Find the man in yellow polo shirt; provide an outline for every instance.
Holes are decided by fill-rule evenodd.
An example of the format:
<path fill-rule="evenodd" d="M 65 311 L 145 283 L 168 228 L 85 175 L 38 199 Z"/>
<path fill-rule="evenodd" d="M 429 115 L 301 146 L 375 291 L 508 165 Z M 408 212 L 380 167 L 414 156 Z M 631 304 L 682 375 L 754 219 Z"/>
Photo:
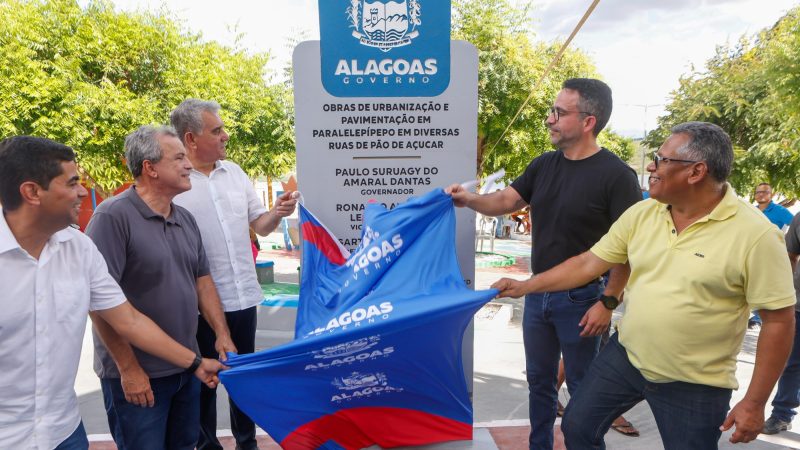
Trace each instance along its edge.
<path fill-rule="evenodd" d="M 665 449 L 715 449 L 722 431 L 737 426 L 730 442 L 749 442 L 762 430 L 764 405 L 789 356 L 794 330 L 794 288 L 782 233 L 751 205 L 737 198 L 727 181 L 734 156 L 729 136 L 719 127 L 709 123 L 693 122 L 677 125 L 649 164 L 651 199 L 638 203 L 626 211 L 594 248 L 526 281 L 503 279 L 494 284 L 501 296 L 518 297 L 530 292 L 562 290 L 587 283 L 616 264 L 629 262 L 631 269 L 626 296 L 626 311 L 617 333 L 598 356 L 568 406 L 561 426 L 569 449 L 605 449 L 603 437 L 614 419 L 644 399 L 652 409 Z M 743 399 L 728 413 L 732 389 L 739 388 L 735 378 L 736 360 L 745 333 L 750 309 L 760 310 L 764 324 L 759 337 L 753 378 Z M 603 304 L 612 309 L 618 302 L 612 298 L 603 298 Z"/>

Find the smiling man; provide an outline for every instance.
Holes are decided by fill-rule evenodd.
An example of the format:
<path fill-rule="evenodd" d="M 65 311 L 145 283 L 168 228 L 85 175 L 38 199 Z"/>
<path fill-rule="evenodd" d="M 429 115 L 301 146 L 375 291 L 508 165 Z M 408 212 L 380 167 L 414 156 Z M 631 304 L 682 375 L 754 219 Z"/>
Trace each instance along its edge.
<path fill-rule="evenodd" d="M 125 141 L 125 157 L 136 184 L 123 193 L 99 204 L 86 230 L 107 262 L 109 271 L 133 305 L 149 317 L 177 341 L 197 352 L 198 310 L 214 330 L 216 355 L 224 361 L 226 351 L 235 352 L 215 287 L 210 275 L 208 262 L 199 230 L 193 217 L 187 210 L 171 202 L 176 195 L 191 188 L 190 173 L 192 166 L 173 128 L 144 126 L 130 134 Z M 100 378 L 110 430 L 119 449 L 194 449 L 199 431 L 199 384 L 176 365 L 134 349 L 98 317 L 95 323 L 95 370 Z"/>
<path fill-rule="evenodd" d="M 617 264 L 628 261 L 631 271 L 625 299 L 627 307 L 617 332 L 598 356 L 566 409 L 562 427 L 568 449 L 605 449 L 603 438 L 613 419 L 644 399 L 651 406 L 665 449 L 715 449 L 722 431 L 736 425 L 731 442 L 749 442 L 761 432 L 766 401 L 787 360 L 794 331 L 794 289 L 782 233 L 749 204 L 737 198 L 727 180 L 734 160 L 730 137 L 716 125 L 692 121 L 675 127 L 648 167 L 651 199 L 632 206 L 590 250 L 526 281 L 503 279 L 492 285 L 504 295 L 517 296 L 524 293 L 559 290 L 582 285 Z M 749 309 L 762 309 L 764 325 L 759 336 L 754 373 L 744 398 L 728 414 L 731 391 L 738 387 L 735 375 L 737 358 L 745 333 Z"/>
<path fill-rule="evenodd" d="M 68 225 L 77 223 L 80 205 L 87 195 L 86 189 L 81 185 L 73 149 L 47 139 L 28 136 L 17 136 L 0 141 L 0 202 L 3 206 L 0 227 L 0 283 L 3 287 L 0 297 L 0 362 L 0 447 L 9 449 L 86 450 L 89 445 L 78 411 L 78 401 L 73 388 L 79 361 L 88 312 L 92 311 L 133 344 L 213 386 L 217 384 L 216 372 L 223 366 L 217 361 L 200 359 L 196 353 L 172 340 L 150 320 L 132 307 L 108 272 L 102 256 L 87 237 Z"/>
<path fill-rule="evenodd" d="M 610 151 L 597 145 L 597 136 L 609 121 L 612 108 L 611 89 L 601 80 L 578 78 L 565 81 L 545 121 L 552 144 L 559 150 L 545 153 L 533 160 L 523 174 L 504 190 L 485 195 L 470 193 L 457 184 L 448 187 L 456 206 L 466 206 L 485 215 L 495 216 L 510 213 L 531 205 L 533 243 L 531 261 L 533 274 L 541 273 L 590 248 L 628 207 L 642 199 L 635 172 Z M 523 326 L 527 381 L 529 385 L 530 449 L 553 449 L 553 428 L 557 410 L 556 382 L 560 355 L 563 355 L 567 385 L 570 393 L 575 392 L 597 352 L 601 334 L 606 331 L 627 278 L 627 267 L 619 266 L 612 270 L 607 287 L 598 276 L 570 289 L 560 289 L 525 295 Z"/>
<path fill-rule="evenodd" d="M 191 171 L 192 189 L 175 197 L 175 202 L 192 213 L 197 221 L 209 262 L 210 271 L 218 291 L 232 340 L 241 355 L 255 351 L 255 340 L 257 321 L 257 305 L 263 301 L 263 293 L 257 279 L 251 254 L 250 227 L 259 235 L 266 235 L 275 230 L 282 218 L 291 215 L 296 203 L 289 191 L 277 198 L 273 209 L 269 211 L 262 205 L 249 178 L 237 164 L 226 160 L 226 149 L 229 137 L 219 113 L 220 105 L 215 102 L 196 99 L 186 99 L 170 114 L 171 121 L 186 149 L 187 155 L 193 166 Z M 200 435 L 198 441 L 198 450 L 221 450 L 222 446 L 216 435 L 217 419 L 216 390 L 201 386 L 200 403 Z M 230 400 L 230 423 L 238 450 L 257 450 L 255 423 Z M 202 354 L 212 356 L 215 352 L 215 336 L 213 328 L 201 317 L 196 337 Z"/>

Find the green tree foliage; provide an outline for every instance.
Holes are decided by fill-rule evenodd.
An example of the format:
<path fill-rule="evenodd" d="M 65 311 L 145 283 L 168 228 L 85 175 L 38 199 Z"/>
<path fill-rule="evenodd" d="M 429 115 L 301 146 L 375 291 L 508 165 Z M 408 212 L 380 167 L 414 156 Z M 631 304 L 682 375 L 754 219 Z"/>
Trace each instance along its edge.
<path fill-rule="evenodd" d="M 107 1 L 93 1 L 83 9 L 73 0 L 3 0 L 0 8 L 0 137 L 29 134 L 51 138 L 76 148 L 81 168 L 104 191 L 112 190 L 130 178 L 122 158 L 124 137 L 141 124 L 168 124 L 170 111 L 186 97 L 218 100 L 230 135 L 229 156 L 251 176 L 280 174 L 295 164 L 290 91 L 282 84 L 268 85 L 265 66 L 269 56 L 265 54 L 250 55 L 239 49 L 203 41 L 200 35 L 187 32 L 167 13 L 118 13 Z"/>
<path fill-rule="evenodd" d="M 521 174 L 533 158 L 553 148 L 544 122 L 549 108 L 552 104 L 564 80 L 573 77 L 598 77 L 595 68 L 589 57 L 579 50 L 567 50 L 548 77 L 538 84 L 545 69 L 560 48 L 561 42 L 545 43 L 535 41 L 529 28 L 528 7 L 516 8 L 507 0 L 454 0 L 453 5 L 453 23 L 452 38 L 469 41 L 479 49 L 479 103 L 477 160 L 483 176 L 504 167 L 511 178 Z M 632 156 L 633 142 L 609 131 L 602 131 L 599 141 L 626 161 Z M 497 141 L 532 90 L 534 96 L 502 139 Z"/>
<path fill-rule="evenodd" d="M 676 124 L 688 121 L 705 121 L 717 124 L 729 133 L 734 144 L 736 157 L 731 183 L 740 194 L 751 194 L 758 183 L 765 181 L 770 182 L 776 191 L 788 197 L 800 197 L 800 89 L 800 8 L 794 8 L 770 28 L 762 31 L 752 38 L 742 37 L 737 44 L 718 47 L 715 56 L 708 60 L 704 71 L 695 71 L 681 78 L 680 85 L 667 108 L 667 114 L 659 119 L 659 127 L 648 135 L 647 143 L 652 146 L 659 146 L 669 134 L 669 129 Z"/>

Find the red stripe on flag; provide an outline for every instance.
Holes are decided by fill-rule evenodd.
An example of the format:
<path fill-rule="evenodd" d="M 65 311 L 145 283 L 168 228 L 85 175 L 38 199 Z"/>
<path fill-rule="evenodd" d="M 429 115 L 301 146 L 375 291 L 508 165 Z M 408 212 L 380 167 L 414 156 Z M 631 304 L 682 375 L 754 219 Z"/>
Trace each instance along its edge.
<path fill-rule="evenodd" d="M 383 448 L 420 445 L 457 440 L 472 440 L 472 425 L 467 423 L 420 411 L 402 408 L 376 407 L 365 407 L 340 410 L 333 414 L 321 417 L 298 428 L 285 438 L 280 444 L 284 450 L 305 450 L 316 449 L 331 440 L 348 450 L 356 450 L 376 444 Z"/>
<path fill-rule="evenodd" d="M 310 222 L 304 222 L 302 225 L 303 239 L 312 244 L 321 252 L 326 256 L 328 260 L 335 264 L 340 265 L 345 264 L 346 260 L 340 251 L 339 247 L 327 231 L 323 227 L 315 225 Z"/>

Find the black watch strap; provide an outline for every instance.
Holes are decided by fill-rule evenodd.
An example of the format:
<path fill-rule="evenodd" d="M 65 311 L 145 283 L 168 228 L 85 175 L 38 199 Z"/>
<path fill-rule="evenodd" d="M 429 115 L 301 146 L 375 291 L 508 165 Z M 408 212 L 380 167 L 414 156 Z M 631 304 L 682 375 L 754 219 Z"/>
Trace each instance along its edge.
<path fill-rule="evenodd" d="M 195 358 L 192 364 L 185 370 L 189 373 L 194 373 L 202 363 L 202 359 L 200 355 L 195 355 Z"/>
<path fill-rule="evenodd" d="M 613 296 L 605 295 L 600 296 L 600 300 L 606 309 L 610 310 L 614 310 L 620 304 L 619 299 Z"/>

